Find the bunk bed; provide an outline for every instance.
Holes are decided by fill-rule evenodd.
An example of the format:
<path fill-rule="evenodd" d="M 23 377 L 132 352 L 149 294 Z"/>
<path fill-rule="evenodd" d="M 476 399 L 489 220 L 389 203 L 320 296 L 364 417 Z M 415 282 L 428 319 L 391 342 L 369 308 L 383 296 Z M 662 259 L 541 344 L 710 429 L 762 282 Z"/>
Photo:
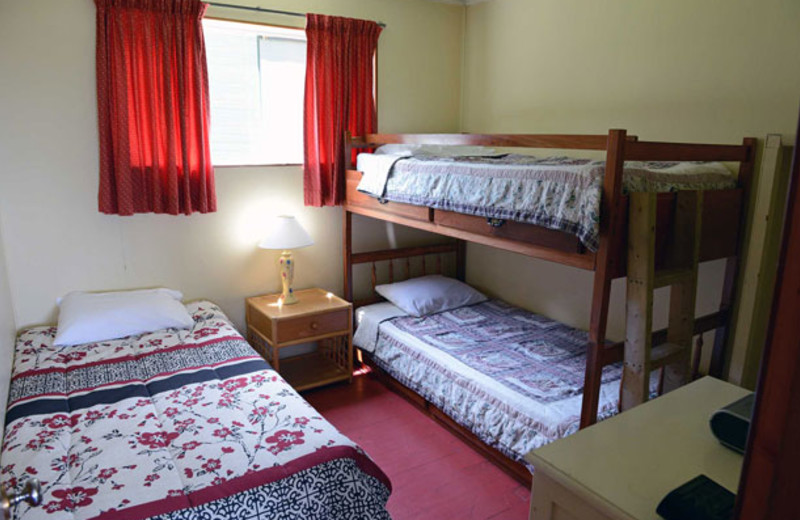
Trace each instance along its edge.
<path fill-rule="evenodd" d="M 626 275 L 628 214 L 628 197 L 622 189 L 625 161 L 715 161 L 740 164 L 733 187 L 704 191 L 701 220 L 699 261 L 726 259 L 724 286 L 719 311 L 694 320 L 694 334 L 716 330 L 709 372 L 718 377 L 722 373 L 739 263 L 744 225 L 755 156 L 755 139 L 747 138 L 739 145 L 690 144 L 640 141 L 623 130 L 610 130 L 608 135 L 376 134 L 345 139 L 345 157 L 349 161 L 355 158 L 354 151 L 388 145 L 417 145 L 421 144 L 594 151 L 605 151 L 596 242 L 590 247 L 574 233 L 519 221 L 458 212 L 445 206 L 429 207 L 370 196 L 358 190 L 363 174 L 352 168 L 347 171 L 343 223 L 344 295 L 356 308 L 381 300 L 374 295 L 362 300 L 353 299 L 353 265 L 372 262 L 373 288 L 376 282 L 375 262 L 388 261 L 392 278 L 393 260 L 428 254 L 455 253 L 456 277 L 463 280 L 465 276 L 465 242 L 474 242 L 594 272 L 591 316 L 587 343 L 580 421 L 580 428 L 596 422 L 604 368 L 623 360 L 623 343 L 607 341 L 606 333 L 611 281 Z M 454 243 L 437 246 L 354 253 L 352 249 L 353 213 L 455 238 Z M 670 270 L 670 247 L 680 238 L 672 225 L 677 197 L 673 191 L 657 194 L 655 251 L 656 265 L 661 270 Z M 495 449 L 485 446 L 476 436 L 421 397 L 399 385 L 399 389 L 521 480 L 529 480 L 531 474 L 526 469 Z M 663 330 L 653 332 L 653 343 L 662 343 L 667 333 Z"/>

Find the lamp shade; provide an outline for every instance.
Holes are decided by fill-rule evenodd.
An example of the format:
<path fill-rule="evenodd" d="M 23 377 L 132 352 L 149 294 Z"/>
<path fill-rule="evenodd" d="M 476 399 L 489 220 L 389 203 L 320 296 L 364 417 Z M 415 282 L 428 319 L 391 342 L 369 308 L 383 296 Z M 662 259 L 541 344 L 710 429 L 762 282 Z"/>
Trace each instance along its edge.
<path fill-rule="evenodd" d="M 257 246 L 264 249 L 271 249 L 284 250 L 295 249 L 312 245 L 313 241 L 309 235 L 305 230 L 293 216 L 282 215 L 275 218 L 270 225 L 269 233 Z"/>

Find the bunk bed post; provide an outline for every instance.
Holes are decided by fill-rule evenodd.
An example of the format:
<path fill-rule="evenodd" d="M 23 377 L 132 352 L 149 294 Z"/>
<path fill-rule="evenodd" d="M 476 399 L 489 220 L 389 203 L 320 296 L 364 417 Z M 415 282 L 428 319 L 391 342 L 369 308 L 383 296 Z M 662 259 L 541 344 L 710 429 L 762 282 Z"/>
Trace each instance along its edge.
<path fill-rule="evenodd" d="M 619 214 L 625 209 L 620 207 L 625 153 L 626 130 L 609 130 L 607 146 L 606 166 L 600 212 L 599 246 L 596 255 L 589 337 L 580 427 L 584 428 L 596 423 L 605 349 L 605 337 L 607 322 L 611 281 L 617 269 L 616 265 L 619 259 L 615 258 L 614 250 L 618 240 L 620 223 Z"/>
<path fill-rule="evenodd" d="M 342 236 L 343 242 L 343 298 L 348 301 L 353 302 L 352 277 L 352 263 L 351 259 L 352 251 L 352 214 L 343 206 Z M 345 170 L 353 168 L 352 159 L 352 136 L 349 130 L 344 130 L 344 160 Z"/>
<path fill-rule="evenodd" d="M 345 169 L 352 169 L 354 166 L 352 159 L 352 136 L 349 130 L 345 130 L 344 135 L 344 161 Z"/>
<path fill-rule="evenodd" d="M 342 231 L 343 239 L 343 298 L 348 301 L 353 302 L 352 271 L 352 213 L 343 208 L 343 227 Z"/>
<path fill-rule="evenodd" d="M 742 191 L 741 208 L 736 255 L 728 258 L 726 264 L 722 294 L 719 310 L 724 313 L 724 324 L 716 330 L 709 369 L 709 375 L 722 379 L 730 354 L 727 349 L 733 315 L 733 308 L 736 296 L 737 281 L 746 243 L 746 235 L 750 204 L 752 180 L 755 167 L 755 154 L 756 138 L 744 138 L 742 144 L 748 148 L 748 155 L 747 160 L 740 163 L 738 175 L 738 184 Z"/>

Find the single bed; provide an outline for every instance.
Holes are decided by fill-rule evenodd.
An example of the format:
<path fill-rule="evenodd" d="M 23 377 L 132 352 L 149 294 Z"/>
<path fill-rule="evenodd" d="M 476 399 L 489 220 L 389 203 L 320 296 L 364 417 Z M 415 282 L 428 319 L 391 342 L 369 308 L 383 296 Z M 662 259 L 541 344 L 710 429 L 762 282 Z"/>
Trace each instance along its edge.
<path fill-rule="evenodd" d="M 389 518 L 385 508 L 391 487 L 388 478 L 359 447 L 335 429 L 254 352 L 216 305 L 202 300 L 185 306 L 196 324 L 187 330 L 167 329 L 120 339 L 67 347 L 54 347 L 55 327 L 37 327 L 21 333 L 17 342 L 0 470 L 0 478 L 13 491 L 31 477 L 41 480 L 44 501 L 37 509 L 21 503 L 15 513 L 14 519 L 165 519 Z"/>

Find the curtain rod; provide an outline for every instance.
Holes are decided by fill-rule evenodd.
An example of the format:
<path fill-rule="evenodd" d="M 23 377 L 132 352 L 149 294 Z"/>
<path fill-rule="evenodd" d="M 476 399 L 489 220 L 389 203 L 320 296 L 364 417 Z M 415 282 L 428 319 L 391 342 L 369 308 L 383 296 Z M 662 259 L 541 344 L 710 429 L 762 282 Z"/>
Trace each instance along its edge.
<path fill-rule="evenodd" d="M 305 17 L 307 13 L 279 10 L 266 8 L 246 6 L 213 2 L 207 2 L 208 5 L 216 7 L 244 10 L 267 13 L 272 14 L 276 14 L 297 17 Z M 376 22 L 380 27 L 385 28 L 386 24 L 382 22 Z"/>

